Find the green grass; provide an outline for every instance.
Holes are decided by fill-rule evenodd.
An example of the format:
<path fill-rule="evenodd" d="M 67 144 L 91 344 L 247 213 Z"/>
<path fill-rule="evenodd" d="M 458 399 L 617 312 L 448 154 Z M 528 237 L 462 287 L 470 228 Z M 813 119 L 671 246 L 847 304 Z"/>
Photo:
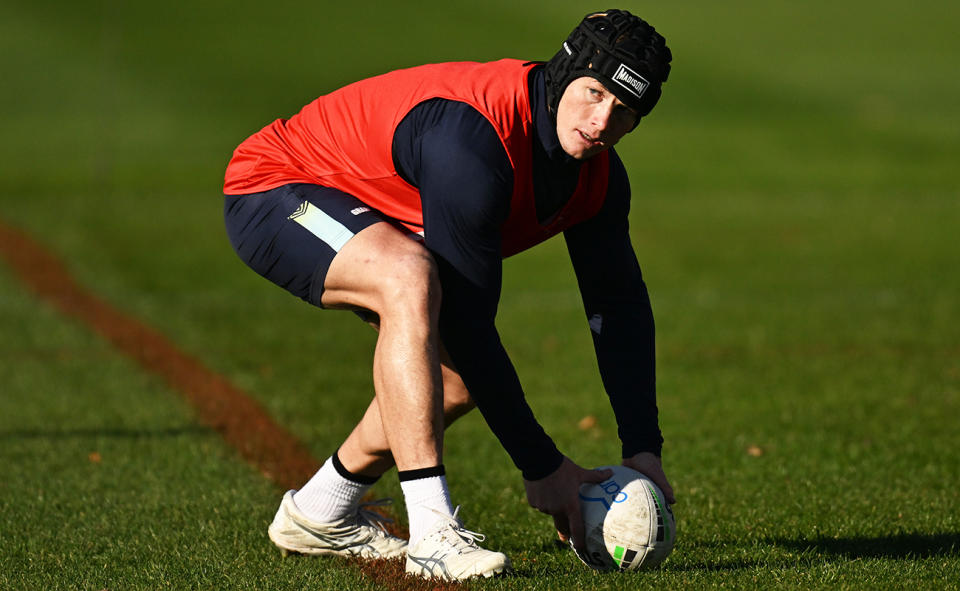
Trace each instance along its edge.
<path fill-rule="evenodd" d="M 657 573 L 596 576 L 553 545 L 550 521 L 526 506 L 518 474 L 478 416 L 469 416 L 449 431 L 446 454 L 451 488 L 469 523 L 515 561 L 517 577 L 469 584 L 476 589 L 955 588 L 960 580 L 960 459 L 955 425 L 960 412 L 960 255 L 955 243 L 960 220 L 960 81 L 956 76 L 958 8 L 930 0 L 906 4 L 855 2 L 628 4 L 663 31 L 675 53 L 674 71 L 657 112 L 621 145 L 634 190 L 631 229 L 657 315 L 659 392 L 666 467 L 677 493 L 680 536 L 675 553 Z M 387 3 L 363 17 L 351 5 L 307 6 L 295 2 L 174 4 L 31 2 L 6 4 L 0 30 L 5 92 L 0 94 L 0 217 L 27 229 L 63 257 L 82 284 L 148 323 L 258 399 L 322 459 L 346 434 L 371 397 L 368 361 L 375 337 L 349 314 L 320 313 L 257 277 L 235 259 L 221 231 L 219 186 L 229 153 L 249 132 L 352 79 L 426 61 L 512 57 L 547 58 L 586 8 L 572 1 L 540 5 L 430 3 L 416 10 Z M 312 588 L 368 589 L 375 583 L 343 562 L 280 558 L 263 534 L 282 491 L 244 463 L 157 378 L 144 373 L 89 332 L 36 300 L 0 265 L 0 589 Z M 499 324 L 537 415 L 562 449 L 583 465 L 610 464 L 619 448 L 563 245 L 558 240 L 508 260 Z M 388 474 L 374 492 L 401 498 L 397 480 Z M 576 423 L 587 414 L 597 416 L 597 427 L 581 432 Z"/>

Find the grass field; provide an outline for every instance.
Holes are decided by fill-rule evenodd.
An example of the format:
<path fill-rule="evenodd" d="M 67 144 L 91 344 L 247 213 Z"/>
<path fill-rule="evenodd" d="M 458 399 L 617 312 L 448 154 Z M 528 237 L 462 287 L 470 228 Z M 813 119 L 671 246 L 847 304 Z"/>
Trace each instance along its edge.
<path fill-rule="evenodd" d="M 674 69 L 657 112 L 618 147 L 632 176 L 632 236 L 652 295 L 658 330 L 658 377 L 665 466 L 678 495 L 679 545 L 660 571 L 596 576 L 555 545 L 549 521 L 525 505 L 521 479 L 478 415 L 451 428 L 445 455 L 451 489 L 469 524 L 515 561 L 516 577 L 465 584 L 474 589 L 960 588 L 960 247 L 960 93 L 958 5 L 941 2 L 746 2 L 626 3 L 664 33 L 675 54 Z M 353 79 L 423 62 L 510 57 L 546 59 L 586 10 L 582 3 L 465 3 L 372 3 L 374 9 L 289 2 L 122 3 L 7 0 L 0 24 L 4 90 L 0 95 L 0 221 L 25 230 L 61 258 L 79 284 L 154 329 L 257 400 L 320 460 L 332 451 L 370 400 L 369 362 L 375 335 L 349 314 L 318 312 L 254 275 L 233 255 L 222 232 L 220 186 L 228 154 L 248 133 Z M 264 531 L 283 492 L 200 419 L 178 391 L 26 288 L 9 266 L 0 263 L 0 589 L 376 589 L 384 583 L 352 563 L 278 556 Z M 584 466 L 616 462 L 619 446 L 562 240 L 509 259 L 498 325 L 537 414 L 562 450 Z M 396 478 L 390 473 L 374 492 L 402 499 Z M 582 431 L 577 423 L 592 414 L 597 425 Z"/>

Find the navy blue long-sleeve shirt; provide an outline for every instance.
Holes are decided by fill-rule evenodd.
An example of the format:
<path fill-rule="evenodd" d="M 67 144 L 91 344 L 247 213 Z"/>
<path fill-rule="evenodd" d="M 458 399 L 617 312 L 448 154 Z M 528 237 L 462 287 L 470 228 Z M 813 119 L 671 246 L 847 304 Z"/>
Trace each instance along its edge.
<path fill-rule="evenodd" d="M 399 125 L 393 139 L 393 157 L 398 173 L 421 192 L 425 244 L 437 260 L 443 293 L 440 317 L 441 339 L 480 412 L 526 479 L 537 480 L 557 470 L 564 457 L 536 420 L 524 396 L 518 376 L 500 340 L 495 323 L 502 282 L 501 227 L 509 215 L 514 173 L 504 148 L 490 122 L 467 104 L 438 98 L 416 106 Z M 653 321 L 648 294 L 629 237 L 628 220 L 630 189 L 626 171 L 618 156 L 611 150 L 610 180 L 604 205 L 596 216 L 565 231 L 565 237 L 593 337 L 601 377 L 617 420 L 624 458 L 645 450 L 659 455 L 662 443 L 656 408 Z M 534 68 L 530 74 L 531 104 L 534 117 L 533 180 L 538 220 L 546 221 L 568 201 L 576 186 L 580 163 L 562 151 L 552 117 L 546 107 L 542 68 Z"/>

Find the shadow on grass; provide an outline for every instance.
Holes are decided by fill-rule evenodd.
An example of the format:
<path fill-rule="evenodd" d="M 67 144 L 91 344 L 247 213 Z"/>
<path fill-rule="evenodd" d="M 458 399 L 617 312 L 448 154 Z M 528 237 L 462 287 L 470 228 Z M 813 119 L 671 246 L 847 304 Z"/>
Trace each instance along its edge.
<path fill-rule="evenodd" d="M 204 435 L 216 435 L 216 431 L 211 428 L 202 426 L 185 426 L 150 430 L 144 429 L 90 428 L 58 429 L 23 429 L 4 431 L 0 429 L 0 441 L 9 440 L 47 439 L 52 440 L 96 438 L 131 439 L 173 438 L 183 436 Z"/>
<path fill-rule="evenodd" d="M 734 543 L 696 542 L 691 544 L 687 550 L 693 554 L 699 549 L 710 549 L 710 553 L 720 553 L 721 557 L 684 563 L 683 559 L 665 565 L 665 571 L 691 571 L 710 572 L 733 571 L 760 568 L 776 568 L 787 569 L 824 561 L 870 559 L 914 560 L 936 557 L 960 557 L 960 533 L 943 533 L 939 534 L 901 534 L 877 537 L 855 537 L 837 538 L 821 537 L 808 539 L 771 538 L 754 543 L 759 545 L 788 550 L 788 555 L 773 553 L 764 559 L 740 558 L 722 558 L 723 553 L 734 554 L 750 552 L 748 548 L 738 548 Z"/>
<path fill-rule="evenodd" d="M 757 560 L 749 560 L 745 559 L 735 560 L 721 560 L 723 559 L 685 564 L 672 563 L 668 562 L 661 566 L 665 571 L 694 572 L 718 572 L 735 571 L 751 569 L 755 569 L 759 567 L 785 567 L 790 565 L 785 563 Z"/>
<path fill-rule="evenodd" d="M 786 547 L 801 553 L 809 553 L 838 556 L 852 559 L 869 558 L 914 559 L 944 556 L 960 556 L 960 533 L 945 533 L 941 534 L 902 534 L 880 537 L 822 538 L 793 540 L 783 539 L 770 540 L 773 544 Z"/>

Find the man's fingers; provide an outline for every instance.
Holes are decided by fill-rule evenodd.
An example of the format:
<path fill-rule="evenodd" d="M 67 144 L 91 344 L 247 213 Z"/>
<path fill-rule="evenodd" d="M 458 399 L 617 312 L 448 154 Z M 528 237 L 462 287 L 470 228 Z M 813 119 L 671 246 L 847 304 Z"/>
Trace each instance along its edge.
<path fill-rule="evenodd" d="M 559 538 L 565 543 L 569 541 L 570 535 L 570 529 L 568 525 L 568 521 L 565 515 L 559 514 L 553 516 L 554 522 Z"/>
<path fill-rule="evenodd" d="M 595 469 L 585 471 L 582 482 L 597 483 L 605 481 L 613 476 L 613 471 L 610 469 Z"/>
<path fill-rule="evenodd" d="M 581 555 L 585 555 L 586 550 L 584 525 L 580 509 L 580 501 L 578 496 L 568 508 L 566 514 L 566 519 L 568 526 L 568 536 L 574 546 Z M 580 478 L 582 483 L 600 483 L 612 477 L 614 472 L 610 469 L 595 469 L 591 470 L 583 470 Z"/>
<path fill-rule="evenodd" d="M 672 487 L 668 483 L 664 482 L 665 483 L 658 483 L 659 488 L 660 487 L 666 498 L 667 503 L 672 505 L 676 503 L 676 501 Z"/>
<path fill-rule="evenodd" d="M 650 478 L 663 493 L 667 503 L 672 504 L 676 502 L 674 492 L 662 468 L 660 459 L 649 452 L 642 452 L 624 460 L 623 465 L 638 471 Z"/>
<path fill-rule="evenodd" d="M 676 503 L 673 490 L 662 474 L 657 474 L 653 476 L 649 476 L 663 493 L 667 503 L 672 505 Z"/>
<path fill-rule="evenodd" d="M 567 518 L 569 525 L 570 537 L 574 546 L 581 555 L 584 555 L 586 551 L 583 521 L 578 502 L 570 508 L 567 514 Z"/>

